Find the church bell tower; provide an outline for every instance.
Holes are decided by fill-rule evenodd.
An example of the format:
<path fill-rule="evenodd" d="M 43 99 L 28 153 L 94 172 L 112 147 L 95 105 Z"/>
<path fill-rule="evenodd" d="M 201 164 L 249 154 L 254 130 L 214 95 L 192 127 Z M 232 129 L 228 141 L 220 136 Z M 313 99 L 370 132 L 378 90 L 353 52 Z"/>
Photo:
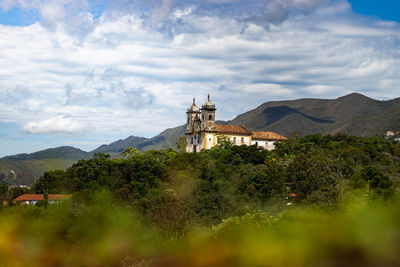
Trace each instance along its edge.
<path fill-rule="evenodd" d="M 206 102 L 202 107 L 201 112 L 202 117 L 201 120 L 201 130 L 204 131 L 215 131 L 215 113 L 216 109 L 214 104 L 210 101 L 210 96 L 208 93 L 208 98 Z"/>
<path fill-rule="evenodd" d="M 195 98 L 193 98 L 193 103 L 190 108 L 188 108 L 186 113 L 187 115 L 187 126 L 186 133 L 193 133 L 197 131 L 200 131 L 200 109 L 196 106 L 195 102 Z"/>

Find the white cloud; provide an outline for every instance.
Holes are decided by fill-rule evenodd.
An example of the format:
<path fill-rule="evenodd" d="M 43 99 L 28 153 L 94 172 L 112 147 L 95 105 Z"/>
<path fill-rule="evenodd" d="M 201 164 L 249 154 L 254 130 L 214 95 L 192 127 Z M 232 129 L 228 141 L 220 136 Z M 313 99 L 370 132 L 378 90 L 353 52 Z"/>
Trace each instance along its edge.
<path fill-rule="evenodd" d="M 31 17 L 31 21 L 39 20 L 43 26 L 54 31 L 58 27 L 63 27 L 67 32 L 80 38 L 82 38 L 93 29 L 93 23 L 94 23 L 92 14 L 88 12 L 89 4 L 87 0 L 0 0 L 0 6 L 3 11 L 7 11 L 13 8 L 18 8 L 26 11 L 27 17 Z"/>
<path fill-rule="evenodd" d="M 86 126 L 79 122 L 75 121 L 70 118 L 68 118 L 62 116 L 58 116 L 51 118 L 33 122 L 29 122 L 22 126 L 22 130 L 28 133 L 35 134 L 42 134 L 61 133 L 74 134 L 81 133 L 85 130 Z"/>
<path fill-rule="evenodd" d="M 23 131 L 33 133 L 80 133 L 94 130 L 91 134 L 123 137 L 131 134 L 153 136 L 164 129 L 185 123 L 185 110 L 194 95 L 200 105 L 209 92 L 218 109 L 218 119 L 229 119 L 266 101 L 307 97 L 336 97 L 355 90 L 380 99 L 398 97 L 398 85 L 400 81 L 400 26 L 396 23 L 388 23 L 354 16 L 347 1 L 328 2 L 297 0 L 284 0 L 286 12 L 269 21 L 253 9 L 261 4 L 267 9 L 267 3 L 278 5 L 278 1 L 249 1 L 242 14 L 236 14 L 230 8 L 246 4 L 240 0 L 186 1 L 164 1 L 164 6 L 158 6 L 159 24 L 149 26 L 148 19 L 153 15 L 141 16 L 129 11 L 134 7 L 126 1 L 126 12 L 117 12 L 112 7 L 95 20 L 83 1 L 75 7 L 72 1 L 35 1 L 37 10 L 41 10 L 41 4 L 53 4 L 59 18 L 48 17 L 55 27 L 49 27 L 43 22 L 24 27 L 0 26 L 0 121 L 23 124 Z M 28 10 L 32 8 L 31 2 L 3 0 L 1 4 L 4 10 L 17 4 Z M 83 21 L 74 26 L 70 17 L 80 15 Z M 213 11 L 206 5 L 220 5 L 229 9 Z M 150 5 L 156 5 L 157 1 L 141 1 Z M 69 9 L 74 7 L 78 12 L 71 15 Z M 89 27 L 79 32 L 82 25 Z M 272 20 L 275 24 L 265 27 Z"/>

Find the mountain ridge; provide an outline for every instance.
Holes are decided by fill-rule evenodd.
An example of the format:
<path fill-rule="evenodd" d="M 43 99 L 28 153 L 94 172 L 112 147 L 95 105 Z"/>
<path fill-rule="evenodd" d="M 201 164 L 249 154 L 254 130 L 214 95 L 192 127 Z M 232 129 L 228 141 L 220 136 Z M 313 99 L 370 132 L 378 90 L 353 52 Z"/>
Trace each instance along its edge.
<path fill-rule="evenodd" d="M 295 133 L 303 135 L 312 134 L 334 134 L 340 132 L 350 135 L 364 136 L 383 135 L 386 130 L 400 130 L 400 97 L 389 100 L 376 100 L 358 93 L 352 93 L 335 99 L 301 98 L 303 99 L 265 102 L 257 107 L 241 114 L 229 121 L 216 121 L 220 124 L 228 124 L 243 125 L 252 130 L 273 131 L 286 136 L 290 136 Z M 141 151 L 174 148 L 176 139 L 185 133 L 186 124 L 164 130 L 159 134 L 151 138 L 132 136 L 108 144 L 104 144 L 91 151 L 87 152 L 73 147 L 60 147 L 47 149 L 29 154 L 21 154 L 4 157 L 0 159 L 0 182 L 5 180 L 9 182 L 10 171 L 19 168 L 19 172 L 29 174 L 23 180 L 34 180 L 45 171 L 56 168 L 65 168 L 82 158 L 90 158 L 96 153 L 105 153 L 118 157 L 122 151 L 128 147 L 134 147 Z"/>

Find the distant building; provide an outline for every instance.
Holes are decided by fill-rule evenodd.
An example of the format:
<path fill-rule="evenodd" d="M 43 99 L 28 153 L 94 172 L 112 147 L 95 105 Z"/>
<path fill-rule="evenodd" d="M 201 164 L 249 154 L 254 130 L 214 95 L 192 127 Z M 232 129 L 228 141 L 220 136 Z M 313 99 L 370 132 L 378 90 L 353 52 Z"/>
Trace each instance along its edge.
<path fill-rule="evenodd" d="M 397 134 L 393 131 L 389 130 L 387 131 L 386 132 L 386 137 L 388 137 L 396 135 Z"/>
<path fill-rule="evenodd" d="M 39 201 L 44 200 L 44 195 L 42 194 L 24 194 L 14 199 L 14 202 L 20 204 L 24 204 L 33 205 L 37 203 Z M 64 200 L 68 198 L 69 198 L 70 195 L 64 194 L 48 194 L 48 201 L 50 204 Z"/>
<path fill-rule="evenodd" d="M 193 99 L 193 103 L 187 111 L 187 117 L 186 142 L 187 140 L 186 152 L 198 152 L 203 149 L 210 149 L 218 144 L 218 136 L 225 136 L 235 145 L 248 145 L 246 146 L 255 145 L 270 150 L 275 148 L 275 142 L 279 142 L 288 139 L 285 137 L 273 132 L 251 131 L 243 125 L 219 125 L 215 123 L 215 113 L 216 109 L 214 104 L 210 100 L 209 94 L 206 103 L 202 106 L 201 110 L 196 106 L 194 97 Z"/>

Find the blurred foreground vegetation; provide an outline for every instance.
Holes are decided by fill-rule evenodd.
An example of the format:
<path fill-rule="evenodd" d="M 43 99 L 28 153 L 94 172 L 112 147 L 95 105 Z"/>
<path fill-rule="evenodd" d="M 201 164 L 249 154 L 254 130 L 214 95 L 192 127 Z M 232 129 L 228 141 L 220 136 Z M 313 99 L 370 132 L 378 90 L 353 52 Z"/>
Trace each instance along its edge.
<path fill-rule="evenodd" d="M 65 171 L 46 172 L 32 188 L 7 191 L 5 187 L 0 187 L 2 198 L 24 192 L 37 193 L 72 193 L 70 201 L 52 205 L 42 202 L 35 206 L 8 205 L 0 210 L 0 265 L 13 266 L 115 266 L 396 266 L 400 265 L 400 203 L 399 199 L 400 147 L 398 143 L 388 142 L 378 137 L 367 138 L 338 135 L 332 136 L 313 135 L 301 138 L 293 137 L 271 152 L 252 146 L 233 146 L 228 142 L 222 142 L 220 147 L 198 153 L 179 153 L 172 150 L 150 151 L 143 154 L 134 149 L 126 149 L 123 159 L 115 159 L 100 153 L 92 159 L 79 161 Z"/>

